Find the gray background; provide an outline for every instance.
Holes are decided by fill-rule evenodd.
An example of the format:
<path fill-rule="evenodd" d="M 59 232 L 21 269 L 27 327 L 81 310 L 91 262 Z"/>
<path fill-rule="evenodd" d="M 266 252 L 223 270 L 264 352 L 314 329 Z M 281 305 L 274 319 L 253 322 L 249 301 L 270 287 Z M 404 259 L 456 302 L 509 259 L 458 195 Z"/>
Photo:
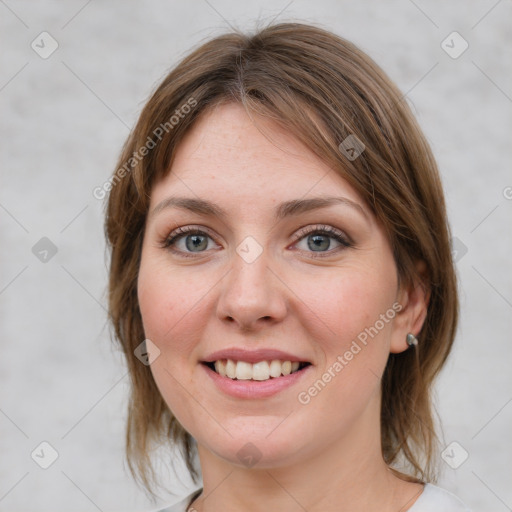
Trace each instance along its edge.
<path fill-rule="evenodd" d="M 129 478 L 123 463 L 124 419 L 127 391 L 126 369 L 118 351 L 110 342 L 105 310 L 106 258 L 102 227 L 103 204 L 91 195 L 112 173 L 120 148 L 151 90 L 166 73 L 192 46 L 233 26 L 253 29 L 258 21 L 314 21 L 357 43 L 387 71 L 407 96 L 433 148 L 440 165 L 458 254 L 462 315 L 454 352 L 436 387 L 438 409 L 444 424 L 444 446 L 458 442 L 448 448 L 446 458 L 457 470 L 441 460 L 443 472 L 439 485 L 451 490 L 479 512 L 512 510 L 511 373 L 512 290 L 510 217 L 512 212 L 511 137 L 512 130 L 511 41 L 511 1 L 327 1 L 273 0 L 248 3 L 225 0 L 174 2 L 71 1 L 67 2 L 0 0 L 1 39 L 0 74 L 1 133 L 0 243 L 0 511 L 135 511 L 155 508 Z M 42 469 L 30 456 L 43 440 L 51 444 L 60 455 L 48 469 Z M 450 57 L 440 45 L 452 31 L 458 31 L 470 47 L 457 58 Z M 185 495 L 191 483 L 179 462 L 180 482 L 163 466 L 170 490 Z M 31 249 L 44 236 L 58 248 L 42 262 Z M 31 47 L 32 41 L 40 53 L 51 49 L 51 41 L 38 34 L 47 30 L 60 46 L 45 60 Z M 37 449 L 33 458 L 44 463 L 51 454 L 44 446 Z M 161 504 L 177 501 L 177 496 L 163 494 Z M 458 50 L 463 42 L 451 39 L 444 43 Z"/>

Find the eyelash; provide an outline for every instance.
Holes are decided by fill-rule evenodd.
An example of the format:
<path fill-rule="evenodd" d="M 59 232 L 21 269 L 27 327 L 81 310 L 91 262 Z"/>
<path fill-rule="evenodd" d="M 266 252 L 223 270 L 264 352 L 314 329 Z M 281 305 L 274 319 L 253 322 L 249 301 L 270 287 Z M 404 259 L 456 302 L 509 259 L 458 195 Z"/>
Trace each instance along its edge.
<path fill-rule="evenodd" d="M 320 225 L 313 228 L 308 227 L 300 229 L 294 239 L 293 243 L 296 243 L 307 236 L 313 234 L 317 234 L 326 235 L 340 243 L 340 247 L 325 252 L 321 251 L 306 251 L 313 255 L 314 258 L 318 258 L 327 257 L 345 248 L 353 247 L 353 243 L 340 231 L 327 225 Z M 180 227 L 173 231 L 161 244 L 162 247 L 171 251 L 184 257 L 196 257 L 191 253 L 187 253 L 173 248 L 172 246 L 181 238 L 187 235 L 205 235 L 213 239 L 207 230 L 187 226 L 185 227 Z"/>

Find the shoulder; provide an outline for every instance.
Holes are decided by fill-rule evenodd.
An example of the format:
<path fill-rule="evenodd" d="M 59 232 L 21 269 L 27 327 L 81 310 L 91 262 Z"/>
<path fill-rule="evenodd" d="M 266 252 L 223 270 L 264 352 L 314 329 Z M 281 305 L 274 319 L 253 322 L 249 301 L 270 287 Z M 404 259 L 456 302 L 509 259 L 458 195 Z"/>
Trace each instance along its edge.
<path fill-rule="evenodd" d="M 426 483 L 423 492 L 410 509 L 409 512 L 471 512 L 470 508 L 466 505 L 458 498 L 453 494 L 446 490 L 431 484 Z"/>
<path fill-rule="evenodd" d="M 187 512 L 188 507 L 197 496 L 202 492 L 202 487 L 201 489 L 197 489 L 176 503 L 167 507 L 163 509 L 160 509 L 153 512 Z"/>

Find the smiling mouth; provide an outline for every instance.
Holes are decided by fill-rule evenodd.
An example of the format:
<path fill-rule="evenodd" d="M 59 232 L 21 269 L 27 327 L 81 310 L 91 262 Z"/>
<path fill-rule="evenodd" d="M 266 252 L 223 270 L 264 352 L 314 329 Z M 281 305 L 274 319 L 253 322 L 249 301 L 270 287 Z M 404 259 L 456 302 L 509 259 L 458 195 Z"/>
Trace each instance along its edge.
<path fill-rule="evenodd" d="M 312 363 L 306 362 L 273 360 L 269 361 L 261 361 L 253 364 L 245 361 L 236 361 L 229 359 L 223 359 L 213 362 L 201 362 L 219 375 L 235 380 L 243 380 L 264 381 L 277 378 L 301 371 Z"/>

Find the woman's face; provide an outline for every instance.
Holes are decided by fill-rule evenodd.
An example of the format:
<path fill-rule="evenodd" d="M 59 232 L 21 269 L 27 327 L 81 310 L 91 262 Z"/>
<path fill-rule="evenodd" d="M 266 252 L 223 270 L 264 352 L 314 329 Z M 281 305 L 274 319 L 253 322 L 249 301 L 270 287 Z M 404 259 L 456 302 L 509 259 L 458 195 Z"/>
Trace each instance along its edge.
<path fill-rule="evenodd" d="M 150 368 L 161 394 L 177 419 L 203 448 L 239 466 L 275 467 L 302 460 L 353 436 L 375 434 L 379 439 L 380 379 L 390 351 L 404 351 L 406 330 L 402 325 L 395 263 L 387 240 L 377 220 L 350 185 L 288 133 L 259 117 L 255 122 L 274 144 L 259 131 L 240 105 L 228 103 L 213 110 L 196 123 L 178 149 L 170 173 L 153 187 L 142 252 L 138 292 L 145 334 L 160 351 Z"/>

